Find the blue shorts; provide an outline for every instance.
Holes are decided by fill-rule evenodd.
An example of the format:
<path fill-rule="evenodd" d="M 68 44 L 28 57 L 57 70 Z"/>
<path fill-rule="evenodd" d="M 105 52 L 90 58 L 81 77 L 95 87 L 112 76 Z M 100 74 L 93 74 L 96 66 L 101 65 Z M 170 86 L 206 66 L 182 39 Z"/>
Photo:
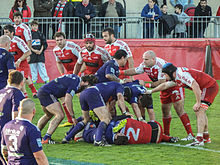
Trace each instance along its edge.
<path fill-rule="evenodd" d="M 41 89 L 39 89 L 37 94 L 38 98 L 39 99 L 42 106 L 47 107 L 47 106 L 52 104 L 59 101 L 58 100 L 55 96 L 54 96 L 45 92 Z"/>
<path fill-rule="evenodd" d="M 100 107 L 105 106 L 105 104 L 104 100 L 101 95 L 99 91 L 95 87 L 93 88 L 89 88 L 83 91 L 80 95 L 80 101 L 81 109 L 85 111 L 93 110 L 94 109 Z"/>

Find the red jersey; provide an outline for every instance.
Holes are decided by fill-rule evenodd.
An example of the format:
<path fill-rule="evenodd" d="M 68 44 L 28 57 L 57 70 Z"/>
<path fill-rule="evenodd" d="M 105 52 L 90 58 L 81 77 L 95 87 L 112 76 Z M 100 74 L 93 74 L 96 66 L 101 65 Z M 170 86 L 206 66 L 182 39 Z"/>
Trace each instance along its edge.
<path fill-rule="evenodd" d="M 58 61 L 62 62 L 63 65 L 67 72 L 72 74 L 74 69 L 75 63 L 76 63 L 79 56 L 80 50 L 81 50 L 80 46 L 79 46 L 73 42 L 67 41 L 66 40 L 66 44 L 63 49 L 60 49 L 57 45 L 53 50 L 53 52 L 56 59 L 56 61 Z"/>
<path fill-rule="evenodd" d="M 114 43 L 105 45 L 105 49 L 108 51 L 111 56 L 114 56 L 115 52 L 120 49 L 122 49 L 126 51 L 127 53 L 127 58 L 132 57 L 132 53 L 130 49 L 127 44 L 123 41 L 119 40 L 116 40 Z M 121 67 L 118 69 L 123 70 L 129 69 L 128 61 L 125 66 L 126 67 Z M 124 75 L 121 75 L 118 77 L 122 76 Z"/>
<path fill-rule="evenodd" d="M 27 41 L 32 40 L 31 31 L 30 29 L 26 24 L 22 23 L 14 28 L 16 28 L 15 31 L 16 29 L 15 35 L 19 37 L 25 41 L 27 44 Z"/>
<path fill-rule="evenodd" d="M 129 144 L 143 144 L 150 143 L 152 134 L 152 129 L 151 125 L 146 123 L 142 122 L 132 119 L 126 119 L 127 121 L 126 126 L 123 128 L 122 133 L 128 137 L 128 140 Z"/>
<path fill-rule="evenodd" d="M 189 69 L 184 67 L 178 67 L 176 73 L 176 77 L 175 82 L 180 86 L 186 87 L 187 86 L 191 88 L 192 84 L 194 80 L 199 84 L 201 90 L 205 88 L 208 88 L 213 86 L 216 82 L 216 80 L 207 74 L 201 71 L 193 69 Z"/>
<path fill-rule="evenodd" d="M 107 61 L 111 58 L 108 52 L 104 49 L 98 46 L 95 46 L 94 50 L 90 52 L 84 47 L 80 53 L 80 55 L 78 59 L 77 63 L 82 64 L 84 62 L 85 62 L 86 68 L 84 72 L 85 75 L 94 74 L 95 74 L 98 69 Z"/>

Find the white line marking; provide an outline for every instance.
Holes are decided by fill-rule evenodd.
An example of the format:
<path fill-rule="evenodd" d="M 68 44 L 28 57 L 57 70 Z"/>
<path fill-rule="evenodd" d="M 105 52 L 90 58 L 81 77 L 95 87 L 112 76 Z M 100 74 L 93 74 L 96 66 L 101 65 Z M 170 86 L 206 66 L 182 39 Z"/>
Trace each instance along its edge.
<path fill-rule="evenodd" d="M 173 146 L 187 148 L 197 149 L 200 150 L 209 151 L 213 152 L 220 153 L 220 151 L 216 150 L 215 150 L 204 148 L 200 146 L 201 147 L 188 146 L 179 144 L 175 144 L 162 142 L 163 143 L 159 143 L 161 144 Z"/>

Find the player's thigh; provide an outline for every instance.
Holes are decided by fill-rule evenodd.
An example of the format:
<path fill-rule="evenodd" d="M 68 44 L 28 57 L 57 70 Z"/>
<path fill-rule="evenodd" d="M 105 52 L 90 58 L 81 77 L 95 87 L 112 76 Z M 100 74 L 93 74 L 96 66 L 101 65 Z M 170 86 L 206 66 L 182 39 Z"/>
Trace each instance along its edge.
<path fill-rule="evenodd" d="M 178 115 L 182 115 L 185 111 L 184 110 L 184 100 L 183 99 L 178 101 L 174 103 L 173 102 L 174 108 L 176 111 Z"/>
<path fill-rule="evenodd" d="M 53 117 L 53 114 L 48 111 L 46 107 L 42 106 L 42 108 L 44 112 L 47 116 L 48 117 L 50 118 Z"/>
<path fill-rule="evenodd" d="M 164 114 L 171 114 L 170 110 L 171 112 L 172 103 L 167 103 L 169 104 L 162 104 L 161 106 L 163 115 Z"/>
<path fill-rule="evenodd" d="M 110 116 L 108 111 L 106 107 L 107 106 L 104 106 L 96 108 L 92 111 L 94 111 L 101 121 L 105 121 L 107 125 L 110 121 L 109 116 Z"/>
<path fill-rule="evenodd" d="M 55 115 L 59 115 L 63 116 L 64 114 L 62 110 L 61 106 L 59 102 L 55 102 L 55 103 L 49 105 L 45 108 L 52 114 Z"/>

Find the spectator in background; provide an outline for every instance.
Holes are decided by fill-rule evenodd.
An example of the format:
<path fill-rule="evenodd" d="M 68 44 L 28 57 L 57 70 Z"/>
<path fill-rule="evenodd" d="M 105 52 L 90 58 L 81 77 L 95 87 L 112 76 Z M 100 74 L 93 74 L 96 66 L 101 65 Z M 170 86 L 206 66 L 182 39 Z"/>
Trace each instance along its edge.
<path fill-rule="evenodd" d="M 34 13 L 34 17 L 52 17 L 52 15 L 51 11 L 53 7 L 55 2 L 52 0 L 33 0 Z M 38 20 L 39 24 L 39 31 L 40 31 L 47 37 L 45 38 L 49 38 L 49 21 L 50 20 L 46 19 L 43 18 Z"/>
<path fill-rule="evenodd" d="M 187 5 L 195 3 L 192 1 L 194 0 L 170 0 L 171 5 L 174 7 L 178 4 L 180 4 L 184 7 L 183 8 Z"/>
<path fill-rule="evenodd" d="M 38 71 L 40 76 L 45 83 L 47 83 L 49 82 L 49 78 L 45 67 L 45 59 L 44 52 L 47 48 L 48 47 L 44 34 L 38 30 L 38 22 L 35 20 L 30 23 L 32 30 L 31 32 L 32 36 L 32 53 L 30 56 L 30 60 L 29 62 L 31 71 L 32 79 L 32 80 L 34 84 L 37 83 L 38 77 Z"/>
<path fill-rule="evenodd" d="M 160 39 L 161 38 L 168 38 L 166 36 L 168 33 L 165 28 L 164 19 L 164 17 L 168 15 L 167 13 L 167 9 L 168 9 L 166 4 L 162 4 L 164 5 L 161 5 L 160 9 L 162 13 L 162 17 L 160 18 L 159 29 L 158 31 Z"/>
<path fill-rule="evenodd" d="M 177 4 L 175 7 L 175 14 L 178 18 L 179 23 L 176 25 L 175 30 L 173 35 L 175 35 L 172 37 L 177 38 L 185 38 L 187 37 L 186 28 L 186 21 L 187 23 L 190 19 L 190 18 L 187 14 L 182 11 L 183 10 L 183 6 L 181 4 Z"/>
<path fill-rule="evenodd" d="M 210 19 L 210 18 L 205 17 L 208 16 L 212 16 L 212 12 L 211 7 L 207 5 L 207 0 L 200 0 L 199 4 L 198 5 L 195 10 L 195 16 L 202 16 L 205 18 L 195 18 L 194 20 L 195 24 L 194 28 L 195 26 L 195 37 L 198 38 L 202 38 L 204 37 L 204 33 L 206 29 L 208 26 Z"/>
<path fill-rule="evenodd" d="M 71 2 L 67 2 L 67 0 L 59 0 L 54 6 L 52 10 L 52 17 L 56 17 L 60 18 L 64 17 L 74 17 L 75 15 L 75 10 Z M 55 24 L 53 24 L 53 35 L 58 31 L 63 31 L 66 35 L 67 38 L 72 39 L 73 39 L 73 20 L 70 18 L 71 19 L 64 18 L 66 19 L 58 19 L 54 20 Z"/>
<path fill-rule="evenodd" d="M 193 30 L 194 26 L 193 28 L 194 17 L 193 17 L 195 14 L 195 10 L 196 6 L 193 4 L 188 4 L 190 5 L 186 5 L 184 8 L 184 12 L 189 16 L 190 16 L 190 21 L 186 23 L 187 32 L 188 38 L 193 38 L 194 36 L 194 28 Z"/>
<path fill-rule="evenodd" d="M 13 13 L 14 14 L 15 12 L 19 12 L 17 11 L 21 12 L 24 18 L 30 18 L 31 16 L 31 11 L 29 7 L 30 6 L 27 6 L 26 0 L 15 0 L 14 4 L 10 12 L 9 17 L 14 23 Z M 30 20 L 26 19 L 22 19 L 22 22 L 27 22 Z"/>
<path fill-rule="evenodd" d="M 114 0 L 110 0 L 101 5 L 100 11 L 98 15 L 100 16 L 98 17 L 126 17 L 126 12 L 121 3 L 118 2 Z M 105 28 L 108 27 L 112 27 L 114 30 L 115 36 L 116 38 L 120 37 L 120 30 L 122 23 L 121 24 L 122 19 L 105 19 Z"/>
<path fill-rule="evenodd" d="M 87 32 L 86 30 L 85 32 L 86 28 L 82 26 L 84 25 L 81 23 L 80 24 L 77 28 L 77 29 L 79 33 L 77 36 L 77 38 L 82 38 L 82 32 L 83 32 L 82 30 L 84 29 L 84 33 L 88 33 L 90 30 L 90 26 L 89 21 L 96 16 L 96 13 L 95 8 L 91 2 L 88 1 L 90 0 L 84 0 L 76 6 L 76 9 L 75 16 L 84 19 L 85 27 L 86 25 L 87 27 Z"/>
<path fill-rule="evenodd" d="M 159 8 L 156 4 L 156 0 L 148 0 L 148 4 L 143 8 L 141 15 L 141 17 L 146 17 L 145 24 L 144 22 L 143 34 L 144 34 L 143 38 L 153 38 L 154 34 L 155 26 L 155 21 L 159 19 L 162 15 L 162 14 Z"/>
<path fill-rule="evenodd" d="M 160 6 L 165 5 L 167 6 L 167 1 L 165 0 L 156 0 L 156 4 L 160 7 Z"/>

